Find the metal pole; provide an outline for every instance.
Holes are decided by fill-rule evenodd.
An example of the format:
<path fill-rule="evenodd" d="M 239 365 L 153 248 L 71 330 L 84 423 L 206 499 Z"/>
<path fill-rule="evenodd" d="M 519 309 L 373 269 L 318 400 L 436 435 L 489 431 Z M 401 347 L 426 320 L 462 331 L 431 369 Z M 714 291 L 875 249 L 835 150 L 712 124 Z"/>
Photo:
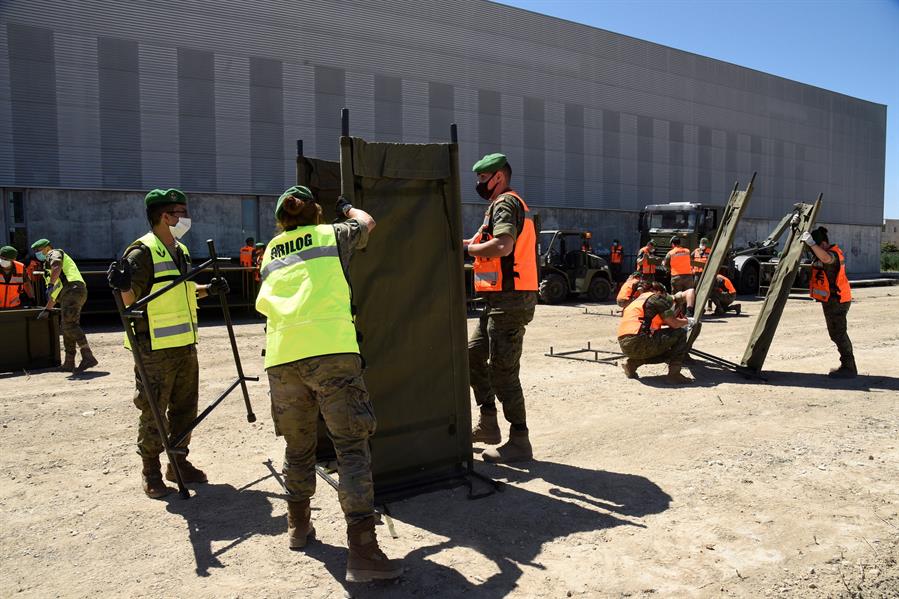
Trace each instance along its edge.
<path fill-rule="evenodd" d="M 157 403 L 157 399 L 147 382 L 151 381 L 146 372 L 144 364 L 137 345 L 137 338 L 125 313 L 125 307 L 119 289 L 114 289 L 113 294 L 120 317 L 128 339 L 142 386 L 155 420 L 162 444 L 175 473 L 179 492 L 183 499 L 189 499 L 189 493 L 183 481 L 178 462 L 174 457 L 177 454 L 186 454 L 185 449 L 173 448 L 169 443 L 168 428 Z"/>
<path fill-rule="evenodd" d="M 458 131 L 457 124 L 452 122 L 451 127 L 451 143 L 456 144 L 458 143 Z"/>
<path fill-rule="evenodd" d="M 252 409 L 246 384 L 246 379 L 242 367 L 226 296 L 223 294 L 219 295 L 221 307 L 225 321 L 236 367 L 247 413 L 247 421 L 251 423 L 256 421 L 256 417 Z M 213 239 L 208 239 L 207 244 L 213 268 L 215 278 L 220 278 L 220 273 Z"/>

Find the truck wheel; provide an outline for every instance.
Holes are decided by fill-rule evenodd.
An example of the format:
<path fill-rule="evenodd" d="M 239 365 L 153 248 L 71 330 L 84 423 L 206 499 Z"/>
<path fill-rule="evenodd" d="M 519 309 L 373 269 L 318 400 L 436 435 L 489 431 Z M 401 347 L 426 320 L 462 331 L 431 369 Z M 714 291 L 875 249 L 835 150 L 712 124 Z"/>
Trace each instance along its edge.
<path fill-rule="evenodd" d="M 589 299 L 594 302 L 602 302 L 606 301 L 610 298 L 612 291 L 611 285 L 605 278 L 598 276 L 594 276 L 589 286 L 587 294 Z"/>
<path fill-rule="evenodd" d="M 748 264 L 741 270 L 740 277 L 739 292 L 742 294 L 749 294 L 756 295 L 759 290 L 759 266 L 755 264 Z"/>
<path fill-rule="evenodd" d="M 544 303 L 551 304 L 556 304 L 561 303 L 566 298 L 568 293 L 567 284 L 565 280 L 561 275 L 555 274 L 548 274 L 541 280 L 539 288 L 539 294 L 540 298 Z"/>

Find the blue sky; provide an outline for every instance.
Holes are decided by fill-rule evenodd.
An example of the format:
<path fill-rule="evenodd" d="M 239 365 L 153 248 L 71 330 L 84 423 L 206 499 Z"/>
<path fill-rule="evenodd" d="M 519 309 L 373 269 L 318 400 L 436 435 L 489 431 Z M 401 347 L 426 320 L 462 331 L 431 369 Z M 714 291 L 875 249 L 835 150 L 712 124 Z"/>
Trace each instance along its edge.
<path fill-rule="evenodd" d="M 505 4 L 597 27 L 733 63 L 878 103 L 887 105 L 887 124 L 885 202 L 885 218 L 899 219 L 899 0 L 529 0 L 502 0 Z"/>

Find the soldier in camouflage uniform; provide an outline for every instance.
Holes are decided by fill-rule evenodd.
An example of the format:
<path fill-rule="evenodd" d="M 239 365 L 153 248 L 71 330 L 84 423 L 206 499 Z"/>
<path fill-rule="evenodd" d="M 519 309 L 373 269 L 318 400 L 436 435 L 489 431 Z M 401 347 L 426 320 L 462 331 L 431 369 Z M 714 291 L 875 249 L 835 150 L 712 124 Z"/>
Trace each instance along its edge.
<path fill-rule="evenodd" d="M 209 285 L 196 285 L 192 282 L 182 284 L 185 290 L 173 289 L 149 304 L 146 309 L 149 318 L 132 320 L 137 344 L 134 350 L 140 354 L 148 379 L 143 382 L 135 365 L 135 392 L 132 400 L 140 412 L 137 443 L 137 451 L 143 462 L 142 489 L 149 498 L 162 498 L 173 491 L 164 483 L 161 471 L 160 455 L 165 449 L 147 395 L 148 390 L 153 394 L 171 436 L 177 437 L 186 431 L 197 414 L 199 373 L 196 345 L 196 312 L 189 309 L 189 301 L 181 312 L 185 331 L 175 339 L 151 331 L 150 324 L 162 306 L 171 315 L 171 307 L 164 304 L 174 298 L 179 302 L 190 292 L 198 297 L 229 292 L 225 279 L 213 279 Z M 128 306 L 164 286 L 179 275 L 189 271 L 191 267 L 190 255 L 177 239 L 186 233 L 189 224 L 186 196 L 177 189 L 161 190 L 150 191 L 145 198 L 147 217 L 153 230 L 125 249 L 123 260 L 112 264 L 107 274 L 110 287 L 120 290 L 124 304 Z M 206 483 L 207 476 L 188 461 L 186 453 L 176 457 L 184 483 Z M 172 464 L 168 464 L 165 478 L 173 483 L 177 480 Z M 189 434 L 179 447 L 187 450 L 191 439 Z"/>
<path fill-rule="evenodd" d="M 58 305 L 61 312 L 61 328 L 65 353 L 65 358 L 61 368 L 63 371 L 79 373 L 98 364 L 80 324 L 81 310 L 87 299 L 87 288 L 74 260 L 62 250 L 53 247 L 47 239 L 37 240 L 31 247 L 35 252 L 35 257 L 44 263 L 44 278 L 47 285 L 48 300 L 38 319 L 46 318 L 50 309 Z M 81 360 L 76 368 L 75 364 L 76 346 L 81 352 Z"/>
<path fill-rule="evenodd" d="M 531 460 L 533 455 L 527 424 L 525 402 L 519 376 L 519 366 L 526 326 L 533 318 L 537 301 L 536 241 L 533 223 L 526 204 L 510 186 L 511 168 L 503 154 L 489 154 L 471 168 L 477 175 L 476 191 L 489 202 L 483 225 L 471 239 L 462 241 L 467 254 L 474 257 L 475 290 L 486 304 L 477 327 L 469 340 L 470 383 L 480 410 L 479 420 L 472 433 L 472 442 L 500 444 L 501 436 L 497 420 L 496 399 L 502 404 L 504 416 L 510 424 L 509 438 L 506 444 L 483 451 L 484 461 L 503 463 Z"/>
<path fill-rule="evenodd" d="M 813 298 L 821 303 L 829 336 L 837 347 L 840 357 L 840 366 L 830 371 L 829 376 L 836 378 L 853 378 L 858 375 L 852 344 L 848 334 L 847 317 L 851 304 L 851 287 L 845 272 L 845 257 L 841 249 L 835 244 L 830 244 L 826 227 L 819 227 L 812 231 L 804 233 L 801 238 L 808 246 L 815 258 L 812 265 L 810 283 L 810 293 Z"/>
<path fill-rule="evenodd" d="M 638 378 L 637 369 L 644 364 L 669 363 L 668 381 L 677 384 L 688 383 L 692 381 L 681 374 L 681 369 L 687 357 L 688 348 L 687 343 L 690 320 L 680 315 L 682 308 L 688 301 L 688 295 L 694 290 L 689 290 L 672 295 L 667 294 L 662 284 L 656 282 L 647 284 L 644 292 L 624 310 L 618 332 L 618 339 L 622 352 L 627 358 L 623 366 L 627 378 Z M 661 328 L 664 323 L 669 328 Z"/>
<path fill-rule="evenodd" d="M 347 525 L 348 556 L 346 578 L 350 582 L 397 578 L 403 570 L 398 561 L 388 559 L 380 549 L 375 535 L 374 498 L 369 441 L 377 423 L 362 375 L 362 365 L 351 308 L 348 275 L 349 260 L 357 249 L 363 249 L 376 222 L 366 212 L 352 207 L 343 197 L 338 202 L 337 211 L 349 220 L 332 225 L 321 225 L 321 210 L 308 187 L 296 186 L 285 191 L 276 204 L 275 217 L 282 232 L 267 244 L 260 266 L 262 283 L 255 308 L 267 317 L 266 367 L 270 384 L 272 411 L 276 434 L 286 439 L 283 473 L 288 493 L 288 524 L 289 548 L 296 550 L 303 548 L 314 531 L 310 518 L 310 500 L 316 488 L 315 464 L 318 418 L 321 413 L 337 455 L 339 482 L 338 495 Z"/>

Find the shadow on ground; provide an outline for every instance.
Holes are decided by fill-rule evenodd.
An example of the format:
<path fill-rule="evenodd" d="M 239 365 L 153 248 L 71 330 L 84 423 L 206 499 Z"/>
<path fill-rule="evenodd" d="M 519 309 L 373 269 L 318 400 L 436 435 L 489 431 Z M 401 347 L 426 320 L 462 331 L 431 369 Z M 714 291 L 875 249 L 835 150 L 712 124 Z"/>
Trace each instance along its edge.
<path fill-rule="evenodd" d="M 504 491 L 476 501 L 466 501 L 464 491 L 445 491 L 410 499 L 390 505 L 393 519 L 425 530 L 445 539 L 437 544 L 419 547 L 403 557 L 392 554 L 386 527 L 378 527 L 379 537 L 390 557 L 402 557 L 406 571 L 402 583 L 342 584 L 352 597 L 430 596 L 495 598 L 506 597 L 516 589 L 524 568 L 543 570 L 539 557 L 545 543 L 577 533 L 599 531 L 619 526 L 647 527 L 639 518 L 666 511 L 672 498 L 650 480 L 641 476 L 591 470 L 557 463 L 537 461 L 517 468 L 478 464 L 488 476 L 507 481 Z M 456 547 L 473 549 L 498 570 L 484 580 L 465 576 L 465 562 L 456 563 L 451 567 L 432 561 L 433 556 Z M 322 562 L 336 580 L 343 581 L 346 549 L 314 541 L 306 550 L 307 555 Z M 540 480 L 550 486 L 548 495 L 529 490 L 524 487 Z"/>

